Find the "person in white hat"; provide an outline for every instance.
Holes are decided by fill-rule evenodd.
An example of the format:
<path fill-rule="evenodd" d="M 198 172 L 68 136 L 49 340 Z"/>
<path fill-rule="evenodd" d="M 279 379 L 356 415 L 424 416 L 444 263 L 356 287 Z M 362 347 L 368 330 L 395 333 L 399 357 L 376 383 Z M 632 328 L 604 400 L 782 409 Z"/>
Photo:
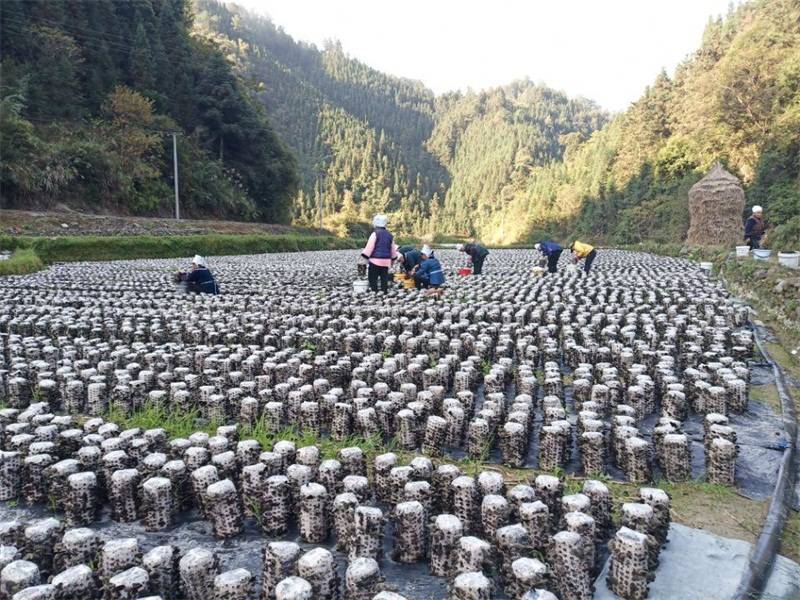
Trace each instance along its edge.
<path fill-rule="evenodd" d="M 187 273 L 178 273 L 177 280 L 185 283 L 186 291 L 196 293 L 200 293 L 217 294 L 219 290 L 217 284 L 213 275 L 208 268 L 205 259 L 199 255 L 195 255 L 192 261 L 192 269 Z"/>
<path fill-rule="evenodd" d="M 760 248 L 760 244 L 765 230 L 765 224 L 763 220 L 763 209 L 759 204 L 752 207 L 752 215 L 746 220 L 744 230 L 744 238 L 751 250 Z"/>
<path fill-rule="evenodd" d="M 461 252 L 466 253 L 469 257 L 473 275 L 481 275 L 483 264 L 489 252 L 484 246 L 476 242 L 471 242 L 466 244 L 458 244 L 457 249 Z"/>
<path fill-rule="evenodd" d="M 436 289 L 441 287 L 445 281 L 444 273 L 440 263 L 434 255 L 432 250 L 429 245 L 424 245 L 420 252 L 421 252 L 422 261 L 413 274 L 415 284 L 417 288 L 432 288 Z"/>
<path fill-rule="evenodd" d="M 359 274 L 365 263 L 367 268 L 367 276 L 370 288 L 374 292 L 378 292 L 378 284 L 380 281 L 380 290 L 386 294 L 388 290 L 389 269 L 398 255 L 398 249 L 392 234 L 386 229 L 388 220 L 386 214 L 377 214 L 373 220 L 374 230 L 371 234 L 359 258 Z"/>

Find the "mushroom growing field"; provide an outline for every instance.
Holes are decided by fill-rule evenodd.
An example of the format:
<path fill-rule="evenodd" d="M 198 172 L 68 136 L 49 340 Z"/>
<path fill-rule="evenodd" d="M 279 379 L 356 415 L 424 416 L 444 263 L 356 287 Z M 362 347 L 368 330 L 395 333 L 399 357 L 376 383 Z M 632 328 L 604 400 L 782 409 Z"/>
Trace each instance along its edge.
<path fill-rule="evenodd" d="M 655 586 L 683 598 L 681 578 L 661 577 L 673 529 L 667 484 L 685 482 L 728 487 L 760 502 L 771 497 L 785 440 L 780 413 L 752 398 L 751 387 L 769 382 L 772 374 L 755 356 L 748 307 L 731 298 L 722 283 L 690 261 L 617 250 L 601 250 L 589 275 L 562 264 L 558 274 L 535 276 L 536 251 L 493 250 L 481 276 L 456 277 L 462 254 L 436 251 L 449 276 L 439 297 L 391 283 L 389 294 L 352 293 L 357 252 L 343 251 L 216 257 L 208 262 L 222 290 L 218 296 L 187 294 L 173 284 L 173 272 L 187 265 L 175 259 L 58 264 L 36 274 L 0 278 L 0 599 L 368 600 L 591 599 L 599 588 L 623 600 L 645 600 Z M 615 498 L 615 481 L 634 487 L 633 497 Z"/>

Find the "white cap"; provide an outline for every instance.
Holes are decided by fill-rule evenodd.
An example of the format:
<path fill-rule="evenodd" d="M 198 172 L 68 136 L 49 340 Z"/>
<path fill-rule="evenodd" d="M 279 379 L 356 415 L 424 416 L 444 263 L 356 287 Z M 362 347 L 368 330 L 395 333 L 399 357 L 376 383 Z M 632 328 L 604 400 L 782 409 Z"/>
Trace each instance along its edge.
<path fill-rule="evenodd" d="M 421 254 L 428 256 L 432 255 L 432 250 L 429 245 L 424 245 L 421 250 Z"/>
<path fill-rule="evenodd" d="M 753 205 L 752 212 L 755 213 L 760 213 L 764 211 L 760 205 L 755 205 L 754 207 Z"/>
<path fill-rule="evenodd" d="M 197 265 L 200 266 L 206 266 L 205 260 L 202 256 L 198 255 L 195 255 L 192 261 L 192 263 Z"/>
<path fill-rule="evenodd" d="M 381 227 L 385 228 L 387 225 L 388 219 L 385 214 L 376 214 L 373 219 L 373 227 Z"/>
<path fill-rule="evenodd" d="M 538 252 L 540 250 L 541 246 L 540 242 L 535 244 L 535 248 Z"/>
<path fill-rule="evenodd" d="M 465 245 L 463 244 L 457 244 L 457 250 L 460 251 L 464 251 Z"/>

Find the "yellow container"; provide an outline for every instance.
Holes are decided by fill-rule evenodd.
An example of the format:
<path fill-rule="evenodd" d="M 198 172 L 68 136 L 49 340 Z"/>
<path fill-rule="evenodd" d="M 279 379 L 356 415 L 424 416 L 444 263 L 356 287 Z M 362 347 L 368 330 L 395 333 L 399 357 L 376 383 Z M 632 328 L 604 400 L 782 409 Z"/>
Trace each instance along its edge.
<path fill-rule="evenodd" d="M 409 278 L 402 282 L 405 289 L 411 289 L 415 287 L 415 283 L 413 279 Z"/>

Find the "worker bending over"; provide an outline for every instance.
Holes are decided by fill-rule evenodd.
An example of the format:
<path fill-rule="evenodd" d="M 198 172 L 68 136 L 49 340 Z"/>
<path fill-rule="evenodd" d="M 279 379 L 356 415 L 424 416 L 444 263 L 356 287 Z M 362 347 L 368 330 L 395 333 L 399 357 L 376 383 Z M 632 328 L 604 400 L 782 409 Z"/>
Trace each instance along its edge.
<path fill-rule="evenodd" d="M 388 287 L 389 269 L 392 263 L 397 257 L 397 246 L 394 242 L 393 236 L 386 228 L 388 219 L 386 215 L 380 214 L 374 217 L 373 222 L 374 230 L 369 237 L 360 257 L 361 264 L 367 261 L 367 276 L 370 288 L 374 292 L 378 292 L 378 283 L 380 280 L 380 290 L 386 294 Z"/>
<path fill-rule="evenodd" d="M 412 246 L 404 246 L 398 249 L 398 260 L 403 271 L 408 275 L 412 273 L 415 267 L 421 263 L 422 259 L 421 252 Z"/>
<path fill-rule="evenodd" d="M 479 276 L 482 272 L 482 266 L 489 252 L 484 246 L 475 242 L 464 244 L 459 244 L 457 247 L 458 250 L 465 253 L 470 257 L 470 261 L 472 268 L 472 273 Z"/>
<path fill-rule="evenodd" d="M 751 250 L 760 248 L 760 243 L 765 230 L 765 225 L 763 219 L 763 211 L 762 206 L 756 205 L 752 207 L 752 215 L 745 221 L 744 238 Z"/>
<path fill-rule="evenodd" d="M 213 294 L 217 294 L 219 290 L 213 275 L 207 267 L 205 259 L 199 255 L 195 255 L 192 261 L 192 266 L 190 271 L 186 272 L 178 272 L 175 278 L 177 283 L 183 283 L 187 292 Z"/>
<path fill-rule="evenodd" d="M 573 255 L 573 261 L 576 265 L 581 259 L 585 259 L 584 267 L 584 271 L 587 275 L 597 254 L 595 248 L 589 244 L 583 243 L 576 240 L 571 244 L 570 249 Z"/>
<path fill-rule="evenodd" d="M 433 256 L 433 252 L 428 245 L 422 247 L 421 253 L 422 261 L 416 269 L 413 275 L 415 283 L 417 288 L 438 288 L 443 285 L 445 280 L 443 271 L 440 262 Z"/>
<path fill-rule="evenodd" d="M 557 265 L 563 250 L 562 246 L 555 242 L 550 240 L 543 240 L 542 242 L 535 244 L 535 249 L 545 256 L 547 260 L 548 273 L 557 273 Z"/>

